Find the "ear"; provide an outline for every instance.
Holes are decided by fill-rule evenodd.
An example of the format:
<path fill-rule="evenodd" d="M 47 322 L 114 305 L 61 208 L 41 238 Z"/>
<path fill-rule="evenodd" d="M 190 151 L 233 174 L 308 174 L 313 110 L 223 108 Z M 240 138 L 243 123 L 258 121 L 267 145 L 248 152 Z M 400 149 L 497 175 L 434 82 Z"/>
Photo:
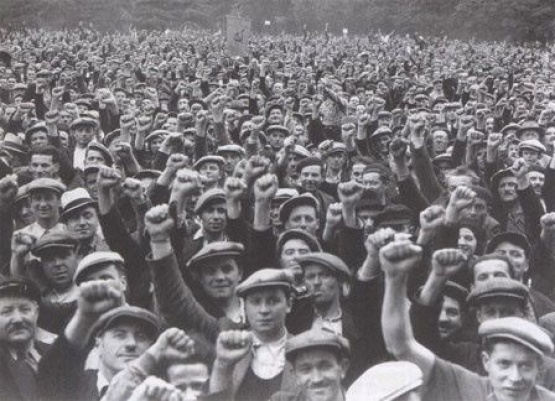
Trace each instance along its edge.
<path fill-rule="evenodd" d="M 341 378 L 344 380 L 350 364 L 349 363 L 349 359 L 347 358 L 342 358 L 341 362 L 340 362 L 342 370 L 341 374 Z"/>
<path fill-rule="evenodd" d="M 128 285 L 127 280 L 125 275 L 121 275 L 120 278 L 120 280 L 122 287 L 123 292 L 126 292 L 128 288 Z"/>
<path fill-rule="evenodd" d="M 347 281 L 345 281 L 341 283 L 342 294 L 346 299 L 349 295 L 351 291 L 351 284 Z"/>
<path fill-rule="evenodd" d="M 490 356 L 487 352 L 483 351 L 482 351 L 481 355 L 482 359 L 482 363 L 485 370 L 485 371 L 489 373 L 489 370 Z"/>
<path fill-rule="evenodd" d="M 53 169 L 56 174 L 58 173 L 60 168 L 60 164 L 56 162 L 57 163 L 53 163 Z"/>

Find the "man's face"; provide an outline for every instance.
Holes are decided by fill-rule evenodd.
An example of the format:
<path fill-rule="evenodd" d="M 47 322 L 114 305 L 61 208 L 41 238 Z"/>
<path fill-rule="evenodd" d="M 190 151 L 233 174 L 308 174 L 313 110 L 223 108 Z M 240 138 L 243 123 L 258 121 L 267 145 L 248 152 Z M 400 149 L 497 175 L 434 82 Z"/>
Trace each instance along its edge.
<path fill-rule="evenodd" d="M 536 151 L 527 149 L 523 149 L 525 150 L 522 150 L 522 157 L 526 163 L 527 165 L 531 165 L 537 162 L 540 156 L 540 153 Z"/>
<path fill-rule="evenodd" d="M 473 232 L 469 228 L 465 227 L 461 227 L 459 231 L 458 248 L 460 251 L 464 253 L 467 257 L 471 257 L 475 253 L 477 245 L 477 240 Z"/>
<path fill-rule="evenodd" d="M 270 146 L 274 149 L 281 149 L 283 146 L 284 140 L 286 136 L 282 131 L 276 130 L 271 130 L 268 134 L 268 138 Z"/>
<path fill-rule="evenodd" d="M 48 137 L 46 132 L 42 131 L 37 131 L 31 135 L 30 142 L 31 148 L 35 149 L 48 145 Z"/>
<path fill-rule="evenodd" d="M 303 205 L 297 207 L 292 210 L 285 224 L 285 229 L 293 229 L 295 228 L 304 230 L 313 235 L 315 235 L 319 227 L 319 222 L 316 210 L 313 206 Z"/>
<path fill-rule="evenodd" d="M 32 192 L 30 197 L 31 207 L 36 217 L 40 219 L 50 219 L 54 217 L 58 211 L 60 201 L 57 195 L 54 191 L 48 190 L 38 190 Z"/>
<path fill-rule="evenodd" d="M 515 317 L 513 316 L 524 318 L 525 316 L 523 303 L 515 298 L 500 297 L 484 300 L 482 300 L 476 310 L 476 317 L 478 322 L 481 323 L 488 320 L 496 319 L 506 317 Z"/>
<path fill-rule="evenodd" d="M 237 164 L 241 159 L 241 158 L 240 154 L 233 152 L 224 152 L 220 155 L 225 159 L 224 169 L 227 174 L 231 176 Z"/>
<path fill-rule="evenodd" d="M 96 347 L 98 351 L 101 367 L 111 374 L 114 375 L 122 370 L 131 362 L 135 360 L 147 350 L 153 342 L 146 329 L 143 324 L 127 319 L 120 322 L 96 338 Z"/>
<path fill-rule="evenodd" d="M 524 249 L 514 244 L 507 242 L 502 242 L 495 248 L 494 253 L 505 256 L 510 260 L 513 265 L 515 269 L 515 280 L 522 281 L 523 277 L 525 273 L 529 268 L 528 259 L 524 250 Z"/>
<path fill-rule="evenodd" d="M 238 266 L 236 261 L 228 257 L 212 258 L 210 262 L 199 266 L 199 280 L 203 288 L 207 295 L 214 299 L 229 299 L 234 295 L 235 289 L 242 277 L 242 271 Z"/>
<path fill-rule="evenodd" d="M 296 167 L 298 163 L 301 159 L 301 157 L 297 154 L 292 153 L 289 156 L 287 164 L 287 172 L 290 177 L 295 177 L 297 176 L 296 171 Z"/>
<path fill-rule="evenodd" d="M 300 171 L 299 180 L 300 186 L 306 191 L 310 192 L 318 190 L 323 180 L 322 173 L 322 167 L 319 165 L 310 165 L 305 167 Z"/>
<path fill-rule="evenodd" d="M 339 302 L 341 291 L 341 286 L 339 281 L 335 275 L 328 269 L 318 264 L 309 264 L 304 267 L 304 280 L 307 287 L 313 297 L 313 301 L 316 306 L 329 306 L 334 302 Z"/>
<path fill-rule="evenodd" d="M 73 128 L 73 134 L 75 138 L 77 143 L 82 147 L 87 146 L 91 142 L 95 135 L 95 131 L 94 127 L 87 125 L 79 125 Z"/>
<path fill-rule="evenodd" d="M 518 195 L 517 192 L 517 177 L 503 177 L 499 182 L 498 189 L 498 193 L 500 197 L 502 202 L 512 202 L 516 200 Z"/>
<path fill-rule="evenodd" d="M 552 151 L 553 149 L 553 144 L 555 140 L 555 127 L 550 127 L 546 129 L 545 134 L 544 143 L 548 148 L 548 150 Z"/>
<path fill-rule="evenodd" d="M 52 155 L 32 154 L 30 165 L 32 174 L 34 179 L 41 178 L 53 178 L 58 172 L 59 168 L 59 164 L 54 162 Z"/>
<path fill-rule="evenodd" d="M 520 140 L 522 141 L 534 139 L 540 141 L 541 141 L 541 139 L 539 133 L 533 130 L 525 130 L 522 134 Z"/>
<path fill-rule="evenodd" d="M 268 287 L 255 290 L 247 294 L 245 298 L 245 312 L 249 325 L 255 334 L 270 335 L 277 335 L 285 328 L 285 319 L 291 308 L 289 299 L 283 289 L 274 287 Z"/>
<path fill-rule="evenodd" d="M 20 297 L 2 297 L 0 300 L 0 342 L 12 346 L 23 346 L 28 344 L 34 339 L 37 326 L 38 315 L 39 311 L 37 303 L 29 299 Z"/>
<path fill-rule="evenodd" d="M 216 182 L 221 179 L 222 173 L 219 164 L 214 162 L 204 162 L 199 168 L 199 172 L 202 177 L 207 183 L 212 184 Z"/>
<path fill-rule="evenodd" d="M 98 173 L 96 172 L 92 172 L 90 173 L 85 175 L 84 179 L 85 187 L 89 193 L 92 199 L 97 200 L 98 198 L 98 192 L 97 181 Z"/>
<path fill-rule="evenodd" d="M 461 212 L 461 217 L 470 221 L 477 223 L 478 225 L 482 225 L 485 221 L 488 214 L 488 207 L 486 199 L 476 197 L 472 204 L 465 208 Z"/>
<path fill-rule="evenodd" d="M 334 171 L 338 171 L 342 169 L 344 158 L 344 153 L 342 152 L 334 152 L 329 155 L 326 160 L 328 168 L 329 168 Z"/>
<path fill-rule="evenodd" d="M 442 308 L 439 316 L 438 325 L 439 334 L 441 339 L 444 340 L 449 338 L 453 336 L 457 331 L 461 329 L 462 325 L 462 316 L 460 304 L 458 301 L 453 298 L 444 295 L 443 299 Z"/>
<path fill-rule="evenodd" d="M 268 123 L 271 125 L 281 125 L 283 121 L 283 114 L 281 110 L 276 108 L 273 108 L 269 114 L 268 119 Z"/>
<path fill-rule="evenodd" d="M 501 260 L 493 260 L 485 260 L 476 264 L 474 267 L 474 285 L 478 282 L 484 282 L 493 278 L 497 278 L 501 277 L 506 278 L 511 278 L 509 265 L 505 261 Z"/>
<path fill-rule="evenodd" d="M 205 206 L 200 215 L 203 229 L 211 233 L 220 233 L 225 229 L 227 221 L 227 210 L 226 203 L 221 201 L 212 202 Z"/>
<path fill-rule="evenodd" d="M 434 151 L 439 154 L 445 152 L 447 148 L 449 139 L 447 133 L 444 131 L 438 130 L 433 133 L 433 143 Z"/>
<path fill-rule="evenodd" d="M 315 348 L 317 349 L 310 349 L 300 352 L 293 364 L 295 377 L 298 384 L 303 390 L 307 400 L 314 401 L 333 401 L 341 398 L 342 390 L 342 386 L 341 382 L 345 375 L 347 367 L 346 362 L 339 360 L 336 354 L 328 350 Z"/>
<path fill-rule="evenodd" d="M 50 285 L 52 288 L 56 289 L 67 290 L 73 283 L 73 278 L 77 265 L 77 259 L 76 254 L 72 249 L 62 248 L 50 248 L 43 251 L 40 256 L 44 274 Z"/>
<path fill-rule="evenodd" d="M 528 178 L 536 195 L 541 197 L 542 196 L 542 192 L 545 181 L 545 174 L 539 171 L 530 171 L 528 174 Z"/>
<path fill-rule="evenodd" d="M 482 356 L 484 367 L 487 372 L 496 399 L 510 401 L 529 400 L 531 391 L 536 383 L 536 379 L 540 373 L 541 363 L 541 357 L 524 346 L 513 342 L 502 342 L 494 345 L 490 355 L 484 351 Z"/>
<path fill-rule="evenodd" d="M 182 392 L 181 401 L 196 401 L 198 398 L 207 393 L 208 388 L 207 384 L 210 377 L 210 373 L 206 364 L 200 363 L 175 363 L 167 368 L 167 374 L 168 382 L 178 388 Z"/>
<path fill-rule="evenodd" d="M 362 185 L 367 189 L 373 193 L 377 195 L 378 199 L 384 196 L 386 187 L 379 173 L 375 172 L 368 172 L 363 175 Z"/>
<path fill-rule="evenodd" d="M 93 165 L 108 165 L 104 156 L 100 151 L 94 149 L 90 149 L 87 151 L 87 155 L 85 160 L 85 164 L 86 166 Z"/>
<path fill-rule="evenodd" d="M 80 241 L 92 240 L 94 237 L 98 228 L 99 224 L 97 213 L 95 208 L 91 206 L 83 208 L 69 215 L 66 220 L 66 224 L 69 233 L 75 236 Z"/>
<path fill-rule="evenodd" d="M 389 152 L 389 145 L 393 138 L 389 135 L 380 135 L 376 140 L 378 151 L 382 154 L 388 154 Z"/>
<path fill-rule="evenodd" d="M 364 183 L 363 182 L 363 172 L 366 166 L 363 164 L 357 163 L 353 165 L 351 173 L 351 180 L 353 180 L 360 184 Z"/>

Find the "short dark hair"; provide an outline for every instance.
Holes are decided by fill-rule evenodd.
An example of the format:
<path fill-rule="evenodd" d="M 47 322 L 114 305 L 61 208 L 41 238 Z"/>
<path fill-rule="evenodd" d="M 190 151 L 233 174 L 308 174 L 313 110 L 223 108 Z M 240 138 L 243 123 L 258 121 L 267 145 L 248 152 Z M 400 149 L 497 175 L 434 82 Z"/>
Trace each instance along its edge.
<path fill-rule="evenodd" d="M 492 253 L 494 254 L 489 254 L 478 257 L 471 261 L 469 265 L 470 272 L 472 276 L 472 280 L 474 281 L 475 267 L 478 264 L 485 261 L 498 260 L 505 262 L 509 268 L 509 272 L 510 278 L 514 279 L 515 275 L 515 268 L 511 261 L 505 256 L 496 254 Z"/>

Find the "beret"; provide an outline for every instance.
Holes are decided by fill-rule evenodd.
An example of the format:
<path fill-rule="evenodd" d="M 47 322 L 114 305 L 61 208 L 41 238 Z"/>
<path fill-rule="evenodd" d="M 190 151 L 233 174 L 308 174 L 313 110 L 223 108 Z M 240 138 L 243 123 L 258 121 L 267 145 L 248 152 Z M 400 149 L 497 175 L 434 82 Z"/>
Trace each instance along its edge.
<path fill-rule="evenodd" d="M 345 337 L 323 329 L 310 329 L 290 338 L 286 341 L 285 348 L 285 356 L 288 361 L 293 361 L 296 355 L 301 352 L 310 349 L 319 348 L 332 349 L 344 356 L 348 356 L 350 352 L 350 346 L 349 342 Z"/>
<path fill-rule="evenodd" d="M 224 241 L 215 241 L 217 242 L 212 242 L 204 246 L 195 254 L 191 258 L 187 263 L 187 267 L 192 267 L 199 264 L 200 262 L 204 262 L 212 258 L 225 256 L 234 258 L 243 256 L 244 252 L 244 247 L 241 243 Z"/>
<path fill-rule="evenodd" d="M 393 401 L 415 389 L 419 388 L 423 383 L 423 374 L 420 368 L 416 364 L 405 361 L 393 361 L 379 364 L 367 370 L 351 385 L 346 393 L 346 401 Z"/>
<path fill-rule="evenodd" d="M 235 144 L 228 144 L 230 145 L 225 145 L 217 147 L 217 154 L 219 155 L 223 153 L 234 153 L 238 154 L 242 156 L 246 153 L 243 147 L 239 145 Z"/>
<path fill-rule="evenodd" d="M 524 302 L 529 298 L 529 290 L 525 285 L 513 279 L 501 277 L 495 277 L 482 282 L 478 282 L 467 297 L 467 302 L 470 306 L 474 306 L 484 300 L 495 298 L 509 298 L 518 300 Z"/>
<path fill-rule="evenodd" d="M 312 166 L 319 166 L 323 168 L 324 164 L 323 160 L 319 158 L 314 156 L 312 156 L 304 158 L 297 163 L 296 169 L 297 173 L 300 173 L 305 167 Z"/>
<path fill-rule="evenodd" d="M 86 189 L 82 188 L 76 188 L 62 194 L 61 199 L 62 212 L 59 219 L 62 219 L 72 212 L 88 206 L 95 206 L 96 202 L 92 198 Z"/>
<path fill-rule="evenodd" d="M 83 282 L 85 275 L 94 270 L 95 267 L 99 265 L 108 263 L 123 264 L 124 260 L 122 256 L 118 253 L 109 251 L 97 251 L 99 252 L 94 252 L 84 257 L 79 263 L 77 267 L 76 271 L 74 275 L 74 281 L 76 285 L 78 285 Z"/>
<path fill-rule="evenodd" d="M 505 232 L 496 235 L 491 238 L 487 245 L 485 250 L 486 254 L 490 253 L 494 253 L 496 248 L 503 242 L 507 242 L 520 247 L 524 250 L 527 257 L 530 251 L 530 245 L 527 239 L 524 235 L 514 232 Z"/>
<path fill-rule="evenodd" d="M 309 247 L 312 252 L 321 252 L 322 250 L 321 246 L 317 238 L 312 235 L 305 230 L 297 229 L 290 229 L 282 232 L 279 236 L 276 242 L 276 254 L 280 255 L 282 249 L 286 242 L 292 239 L 298 239 L 304 241 Z"/>
<path fill-rule="evenodd" d="M 220 188 L 213 188 L 201 194 L 197 200 L 194 211 L 198 214 L 201 213 L 205 206 L 210 202 L 214 200 L 225 201 L 226 199 L 225 191 Z"/>
<path fill-rule="evenodd" d="M 161 323 L 156 315 L 145 309 L 134 306 L 125 305 L 113 309 L 103 314 L 94 325 L 92 330 L 93 336 L 98 336 L 115 325 L 121 319 L 132 320 L 143 323 L 150 329 L 150 334 L 153 341 L 157 337 L 161 330 Z"/>
<path fill-rule="evenodd" d="M 313 263 L 328 268 L 334 275 L 343 276 L 347 279 L 351 278 L 351 273 L 349 269 L 343 260 L 336 256 L 332 254 L 324 252 L 315 252 L 304 255 L 301 255 L 296 258 L 297 261 L 303 268 L 307 265 Z"/>
<path fill-rule="evenodd" d="M 74 249 L 78 245 L 78 241 L 76 238 L 65 232 L 51 232 L 53 233 L 48 233 L 39 238 L 32 249 L 32 254 L 40 258 L 41 253 L 47 249 L 60 249 L 58 248 L 67 249 Z"/>
<path fill-rule="evenodd" d="M 21 297 L 30 299 L 35 301 L 40 304 L 41 300 L 41 293 L 38 287 L 30 280 L 10 277 L 9 279 L 8 277 L 0 279 L 0 297 Z"/>
<path fill-rule="evenodd" d="M 525 140 L 519 143 L 518 147 L 519 151 L 525 149 L 532 150 L 537 152 L 544 153 L 546 152 L 546 148 L 542 143 L 535 139 L 531 139 L 529 140 Z"/>
<path fill-rule="evenodd" d="M 397 204 L 393 204 L 388 206 L 375 216 L 374 221 L 376 226 L 392 224 L 399 224 L 407 222 L 412 222 L 414 218 L 414 214 L 412 210 L 407 207 L 403 205 Z"/>
<path fill-rule="evenodd" d="M 89 117 L 80 117 L 74 120 L 73 120 L 71 124 L 70 125 L 70 129 L 74 129 L 78 126 L 89 126 L 98 127 L 99 124 L 97 120 Z M 78 104 L 77 101 L 74 103 Z"/>
<path fill-rule="evenodd" d="M 540 355 L 548 355 L 552 353 L 554 349 L 553 343 L 550 337 L 544 330 L 534 323 L 524 319 L 516 317 L 506 317 L 502 318 L 488 320 L 484 322 L 479 326 L 478 333 L 482 338 L 487 339 L 498 338 L 511 340 L 522 345 Z"/>
<path fill-rule="evenodd" d="M 95 141 L 91 141 L 87 146 L 87 150 L 95 150 L 101 153 L 105 159 L 106 161 L 107 166 L 112 166 L 113 164 L 113 158 L 109 150 L 103 145 Z"/>
<path fill-rule="evenodd" d="M 284 126 L 280 125 L 271 125 L 265 128 L 267 129 L 265 131 L 267 135 L 270 131 L 279 131 L 283 133 L 283 134 L 287 136 L 290 135 L 290 130 Z"/>
<path fill-rule="evenodd" d="M 502 178 L 509 177 L 515 177 L 514 174 L 510 168 L 508 168 L 499 171 L 492 176 L 491 181 L 491 188 L 495 191 L 496 191 L 500 182 Z"/>
<path fill-rule="evenodd" d="M 31 193 L 38 190 L 51 190 L 61 195 L 68 188 L 64 184 L 57 180 L 50 178 L 39 178 L 32 181 L 28 184 L 27 193 Z"/>
<path fill-rule="evenodd" d="M 374 139 L 378 137 L 383 135 L 387 135 L 392 136 L 393 134 L 391 130 L 387 127 L 379 127 L 371 134 L 370 139 Z"/>
<path fill-rule="evenodd" d="M 272 268 L 264 268 L 255 272 L 236 287 L 236 294 L 242 298 L 252 291 L 263 288 L 275 287 L 282 288 L 288 292 L 291 290 L 293 281 L 291 274 L 283 270 Z"/>
<path fill-rule="evenodd" d="M 206 163 L 211 162 L 216 163 L 222 166 L 225 164 L 225 160 L 220 156 L 212 155 L 208 155 L 202 157 L 194 163 L 193 167 L 197 170 L 199 170 L 202 165 Z"/>
<path fill-rule="evenodd" d="M 305 206 L 305 205 L 314 207 L 319 214 L 320 210 L 320 205 L 318 201 L 314 196 L 309 193 L 304 193 L 304 194 L 291 198 L 286 201 L 280 206 L 279 213 L 279 218 L 282 223 L 285 223 L 293 209 L 300 206 Z"/>
<path fill-rule="evenodd" d="M 25 133 L 25 138 L 27 142 L 30 140 L 31 135 L 35 133 L 35 132 L 42 131 L 46 133 L 48 132 L 48 130 L 45 123 L 41 122 L 38 122 L 27 129 Z"/>

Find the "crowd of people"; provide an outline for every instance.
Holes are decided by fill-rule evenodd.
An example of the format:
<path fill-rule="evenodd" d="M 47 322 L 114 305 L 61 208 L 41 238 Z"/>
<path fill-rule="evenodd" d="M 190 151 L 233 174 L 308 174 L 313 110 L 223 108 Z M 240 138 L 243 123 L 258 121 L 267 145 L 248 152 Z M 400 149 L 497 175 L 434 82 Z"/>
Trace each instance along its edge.
<path fill-rule="evenodd" d="M 84 27 L 74 30 L 1 30 L 0 73 L 0 400 L 19 401 L 189 401 L 196 400 L 245 401 L 487 400 L 510 401 L 555 400 L 555 68 L 554 49 L 504 43 L 489 43 L 375 33 L 365 36 L 308 35 L 252 36 L 245 56 L 228 55 L 222 35 L 193 30 L 103 33 Z"/>

